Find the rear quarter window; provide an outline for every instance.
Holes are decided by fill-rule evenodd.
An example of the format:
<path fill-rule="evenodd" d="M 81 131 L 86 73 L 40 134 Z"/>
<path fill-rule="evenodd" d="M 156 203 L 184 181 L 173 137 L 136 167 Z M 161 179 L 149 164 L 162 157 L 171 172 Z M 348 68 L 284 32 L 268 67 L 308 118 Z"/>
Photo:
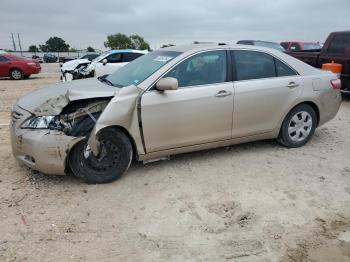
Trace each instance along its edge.
<path fill-rule="evenodd" d="M 242 80 L 246 80 L 266 78 L 275 77 L 276 73 L 274 59 L 272 56 L 265 53 L 254 51 L 238 50 L 234 52 L 235 68 L 236 74 L 236 78 L 238 81 Z"/>
<path fill-rule="evenodd" d="M 291 68 L 287 65 L 281 61 L 275 58 L 276 70 L 277 75 L 278 77 L 289 76 L 293 76 L 298 74 Z"/>

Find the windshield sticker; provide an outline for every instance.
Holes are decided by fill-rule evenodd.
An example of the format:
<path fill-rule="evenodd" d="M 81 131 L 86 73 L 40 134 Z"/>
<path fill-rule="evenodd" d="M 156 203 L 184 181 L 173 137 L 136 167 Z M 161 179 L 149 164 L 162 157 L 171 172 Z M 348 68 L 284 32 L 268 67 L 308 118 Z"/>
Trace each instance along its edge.
<path fill-rule="evenodd" d="M 155 61 L 162 62 L 166 63 L 164 62 L 167 62 L 172 59 L 172 57 L 166 56 L 157 56 L 154 60 Z"/>

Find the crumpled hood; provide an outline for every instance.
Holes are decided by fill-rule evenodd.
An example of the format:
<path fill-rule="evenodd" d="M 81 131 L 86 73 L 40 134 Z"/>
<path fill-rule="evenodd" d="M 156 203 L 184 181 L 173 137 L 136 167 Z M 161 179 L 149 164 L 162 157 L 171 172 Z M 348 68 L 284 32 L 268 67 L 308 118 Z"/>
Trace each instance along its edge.
<path fill-rule="evenodd" d="M 89 64 L 92 62 L 87 59 L 74 59 L 76 60 L 72 60 L 67 62 L 62 65 L 61 70 L 64 71 L 71 71 L 77 68 L 78 65 L 83 64 Z"/>
<path fill-rule="evenodd" d="M 79 80 L 57 84 L 34 91 L 20 98 L 16 104 L 20 107 L 36 115 L 58 115 L 67 104 L 71 101 L 90 98 L 111 97 L 116 95 L 122 89 L 111 86 L 101 82 L 96 78 L 91 78 L 87 79 Z"/>

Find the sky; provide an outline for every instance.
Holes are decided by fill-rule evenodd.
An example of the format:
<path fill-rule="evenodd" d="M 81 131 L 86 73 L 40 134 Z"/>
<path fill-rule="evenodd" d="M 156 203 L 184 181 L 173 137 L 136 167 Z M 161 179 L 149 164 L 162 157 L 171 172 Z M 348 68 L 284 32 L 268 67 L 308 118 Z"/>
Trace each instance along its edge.
<path fill-rule="evenodd" d="M 317 41 L 324 42 L 329 33 L 333 31 L 350 30 L 350 0 L 242 0 L 178 0 L 174 1 L 158 0 L 95 0 L 0 0 L 0 49 L 12 49 L 11 32 L 15 35 L 17 44 L 17 32 L 21 38 L 22 49 L 27 50 L 29 45 L 36 45 L 45 43 L 50 36 L 57 36 L 63 38 L 71 47 L 82 49 L 91 46 L 97 49 L 105 49 L 103 44 L 108 34 L 123 33 L 128 35 L 138 34 L 144 37 L 154 50 L 164 44 L 172 43 L 176 45 L 189 44 L 195 41 L 205 41 L 233 43 L 239 40 L 248 39 L 273 41 L 280 42 L 286 40 Z"/>

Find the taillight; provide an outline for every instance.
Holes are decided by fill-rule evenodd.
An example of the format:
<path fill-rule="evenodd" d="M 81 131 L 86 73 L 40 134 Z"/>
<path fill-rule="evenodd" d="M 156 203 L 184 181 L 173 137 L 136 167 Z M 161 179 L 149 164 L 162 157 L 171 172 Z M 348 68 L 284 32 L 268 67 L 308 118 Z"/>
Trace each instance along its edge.
<path fill-rule="evenodd" d="M 334 79 L 330 81 L 333 88 L 333 89 L 338 90 L 342 89 L 341 88 L 341 80 L 339 79 Z"/>

